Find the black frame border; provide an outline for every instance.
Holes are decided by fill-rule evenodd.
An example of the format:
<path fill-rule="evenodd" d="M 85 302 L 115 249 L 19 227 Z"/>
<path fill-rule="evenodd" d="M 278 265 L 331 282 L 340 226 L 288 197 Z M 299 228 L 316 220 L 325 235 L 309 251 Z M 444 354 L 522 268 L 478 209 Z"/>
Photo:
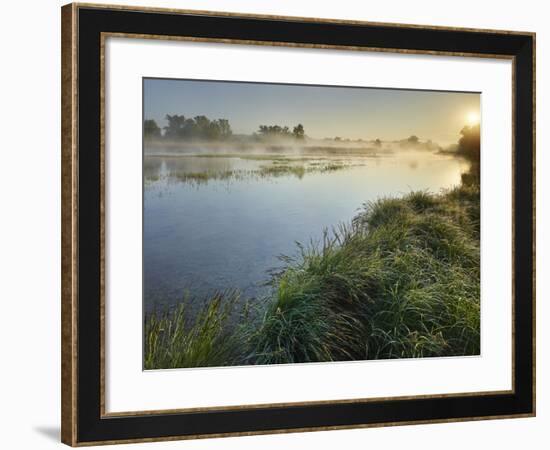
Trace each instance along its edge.
<path fill-rule="evenodd" d="M 71 445 L 163 440 L 357 427 L 530 416 L 535 415 L 534 273 L 534 34 L 379 24 L 319 21 L 305 19 L 227 15 L 201 12 L 166 12 L 134 8 L 109 7 L 96 5 L 68 5 L 64 8 L 75 8 L 76 28 L 78 112 L 77 143 L 78 202 L 77 255 L 77 307 L 76 412 L 76 438 Z M 515 80 L 514 140 L 515 144 L 513 194 L 515 230 L 513 296 L 515 315 L 514 344 L 514 384 L 512 393 L 481 395 L 468 394 L 454 397 L 421 397 L 402 400 L 377 400 L 365 402 L 335 403 L 193 412 L 119 416 L 102 416 L 101 379 L 101 251 L 101 98 L 102 76 L 100 65 L 102 33 L 118 33 L 163 36 L 183 36 L 202 39 L 225 39 L 328 46 L 348 46 L 417 52 L 459 53 L 490 57 L 496 55 L 512 57 Z"/>

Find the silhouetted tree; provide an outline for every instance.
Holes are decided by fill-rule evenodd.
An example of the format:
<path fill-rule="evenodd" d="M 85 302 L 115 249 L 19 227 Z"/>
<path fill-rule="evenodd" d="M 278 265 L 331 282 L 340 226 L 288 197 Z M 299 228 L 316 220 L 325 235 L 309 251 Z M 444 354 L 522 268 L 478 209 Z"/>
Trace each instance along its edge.
<path fill-rule="evenodd" d="M 186 118 L 182 115 L 166 115 L 166 120 L 168 121 L 168 125 L 164 127 L 165 131 L 165 137 L 169 139 L 204 140 L 225 140 L 232 136 L 232 132 L 228 119 L 219 119 L 212 121 L 203 115 L 197 116 L 193 118 Z"/>
<path fill-rule="evenodd" d="M 458 152 L 472 161 L 479 162 L 480 154 L 480 128 L 479 124 L 471 126 L 466 126 L 460 131 L 461 136 L 458 143 Z"/>
<path fill-rule="evenodd" d="M 168 125 L 164 127 L 165 133 L 164 135 L 166 138 L 175 139 L 182 137 L 186 118 L 182 115 L 169 115 L 168 113 L 165 117 L 168 123 Z"/>
<path fill-rule="evenodd" d="M 228 137 L 232 136 L 232 131 L 228 120 L 226 119 L 219 119 L 215 122 L 217 122 L 220 132 L 221 137 L 224 139 L 228 138 Z"/>
<path fill-rule="evenodd" d="M 299 124 L 293 128 L 293 134 L 296 139 L 300 140 L 304 139 L 305 133 L 304 128 L 302 124 Z"/>
<path fill-rule="evenodd" d="M 278 125 L 260 125 L 259 127 L 258 134 L 263 138 L 287 138 L 292 136 L 292 135 L 288 126 L 282 127 Z"/>
<path fill-rule="evenodd" d="M 149 139 L 160 138 L 161 136 L 161 130 L 159 126 L 157 124 L 155 120 L 150 119 L 144 121 L 144 126 L 143 130 L 144 136 L 145 139 Z"/>
<path fill-rule="evenodd" d="M 462 175 L 462 181 L 466 184 L 479 183 L 480 177 L 480 124 L 469 126 L 465 126 L 460 133 L 462 138 L 459 139 L 457 153 L 469 160 L 471 164 L 470 171 L 467 173 Z"/>

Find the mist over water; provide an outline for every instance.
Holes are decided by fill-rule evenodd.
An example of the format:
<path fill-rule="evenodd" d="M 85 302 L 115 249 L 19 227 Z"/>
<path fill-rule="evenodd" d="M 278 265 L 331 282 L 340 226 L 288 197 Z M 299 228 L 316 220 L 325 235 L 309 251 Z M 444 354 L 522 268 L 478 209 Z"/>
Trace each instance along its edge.
<path fill-rule="evenodd" d="M 427 148 L 396 142 L 375 146 L 369 144 L 339 143 L 339 147 L 316 142 L 308 147 L 279 145 L 259 146 L 238 151 L 233 147 L 225 148 L 221 145 L 189 146 L 183 151 L 172 146 L 154 146 L 145 148 L 144 169 L 144 292 L 146 310 L 151 310 L 154 306 L 173 305 L 181 300 L 186 293 L 199 301 L 217 291 L 233 288 L 241 290 L 244 298 L 261 297 L 265 292 L 270 270 L 281 266 L 278 255 L 296 255 L 296 241 L 306 245 L 321 239 L 323 230 L 351 220 L 363 203 L 385 196 L 400 196 L 413 190 L 425 190 L 435 193 L 459 184 L 462 173 L 469 169 L 465 160 Z"/>

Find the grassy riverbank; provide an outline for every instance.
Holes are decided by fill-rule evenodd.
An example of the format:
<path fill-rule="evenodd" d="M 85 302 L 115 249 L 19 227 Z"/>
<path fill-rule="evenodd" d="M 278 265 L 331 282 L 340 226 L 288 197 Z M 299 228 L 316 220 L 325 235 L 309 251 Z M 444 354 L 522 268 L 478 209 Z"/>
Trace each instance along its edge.
<path fill-rule="evenodd" d="M 192 320 L 186 301 L 170 312 L 149 314 L 145 320 L 145 369 L 260 364 L 265 364 L 440 356 L 479 355 L 480 260 L 479 247 L 479 185 L 466 177 L 462 186 L 438 195 L 415 191 L 401 198 L 384 198 L 366 205 L 351 223 L 325 235 L 323 242 L 317 246 L 300 247 L 299 257 L 285 259 L 286 268 L 272 279 L 273 295 L 262 301 L 246 302 L 235 290 L 221 293 L 208 300 L 198 315 Z"/>

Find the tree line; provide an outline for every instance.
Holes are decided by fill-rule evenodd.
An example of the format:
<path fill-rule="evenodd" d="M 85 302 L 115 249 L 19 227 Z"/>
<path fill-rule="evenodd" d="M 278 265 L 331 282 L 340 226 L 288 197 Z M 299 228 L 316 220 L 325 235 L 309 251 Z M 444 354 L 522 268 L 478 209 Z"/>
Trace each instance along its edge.
<path fill-rule="evenodd" d="M 181 139 L 200 140 L 225 140 L 232 136 L 232 131 L 228 119 L 221 119 L 211 120 L 203 115 L 196 116 L 192 118 L 188 118 L 183 115 L 171 115 L 167 114 L 165 117 L 168 123 L 164 128 L 164 134 L 162 134 L 161 129 L 158 125 L 155 120 L 149 119 L 144 121 L 144 137 L 147 139 L 162 138 L 177 140 Z"/>
<path fill-rule="evenodd" d="M 256 134 L 264 138 L 294 138 L 300 140 L 304 139 L 305 135 L 305 131 L 302 124 L 299 124 L 292 128 L 292 132 L 288 126 L 282 126 L 276 125 L 260 125 L 257 133 Z"/>
<path fill-rule="evenodd" d="M 165 117 L 167 125 L 161 128 L 154 119 L 145 119 L 143 130 L 145 139 L 150 140 L 163 138 L 171 140 L 228 140 L 234 135 L 228 120 L 223 118 L 212 120 L 203 115 L 192 117 L 186 117 L 183 115 L 171 115 L 167 114 Z M 305 138 L 305 131 L 302 124 L 298 124 L 291 130 L 288 126 L 272 125 L 260 125 L 257 131 L 253 135 L 256 139 L 291 138 L 302 140 Z"/>

